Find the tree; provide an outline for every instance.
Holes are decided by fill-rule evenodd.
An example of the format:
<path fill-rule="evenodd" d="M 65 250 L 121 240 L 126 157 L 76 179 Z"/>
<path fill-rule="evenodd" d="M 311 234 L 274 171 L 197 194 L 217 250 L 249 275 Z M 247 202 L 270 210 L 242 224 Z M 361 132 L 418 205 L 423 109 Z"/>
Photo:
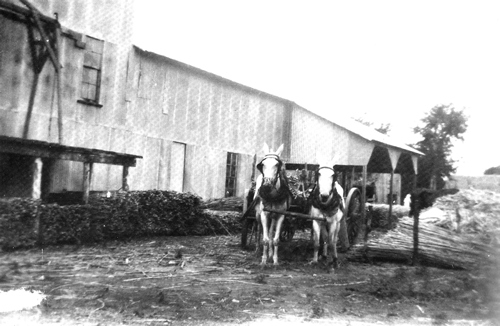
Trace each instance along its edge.
<path fill-rule="evenodd" d="M 374 128 L 374 129 L 383 134 L 388 135 L 391 129 L 391 127 L 390 123 L 385 123 L 387 124 L 381 123 L 379 127 Z M 369 127 L 373 127 L 374 123 L 369 121 L 367 121 L 363 118 L 362 117 L 358 117 L 356 118 L 352 118 L 356 121 L 364 125 Z"/>
<path fill-rule="evenodd" d="M 488 168 L 488 169 L 484 171 L 484 175 L 500 175 L 500 166 L 496 166 L 498 167 L 494 167 Z"/>
<path fill-rule="evenodd" d="M 422 188 L 441 189 L 444 187 L 444 177 L 449 177 L 457 168 L 453 166 L 455 162 L 450 157 L 453 145 L 452 140 L 463 140 L 463 135 L 467 129 L 467 118 L 462 110 L 457 110 L 451 105 L 438 105 L 431 109 L 427 116 L 422 119 L 423 127 L 414 127 L 414 132 L 420 134 L 423 139 L 416 144 L 416 148 L 426 155 L 420 157 L 418 162 L 419 166 L 418 171 L 419 172 L 417 186 Z"/>

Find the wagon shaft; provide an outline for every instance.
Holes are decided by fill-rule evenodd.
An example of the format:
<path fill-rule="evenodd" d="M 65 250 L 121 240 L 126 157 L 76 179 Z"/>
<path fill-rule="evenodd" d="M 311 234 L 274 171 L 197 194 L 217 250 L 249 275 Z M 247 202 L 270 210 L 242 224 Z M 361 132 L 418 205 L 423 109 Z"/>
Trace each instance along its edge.
<path fill-rule="evenodd" d="M 308 219 L 321 221 L 325 221 L 325 218 L 323 217 L 313 217 L 309 215 L 300 213 L 285 211 L 272 209 L 268 208 L 264 208 L 264 211 L 281 214 L 298 218 Z"/>

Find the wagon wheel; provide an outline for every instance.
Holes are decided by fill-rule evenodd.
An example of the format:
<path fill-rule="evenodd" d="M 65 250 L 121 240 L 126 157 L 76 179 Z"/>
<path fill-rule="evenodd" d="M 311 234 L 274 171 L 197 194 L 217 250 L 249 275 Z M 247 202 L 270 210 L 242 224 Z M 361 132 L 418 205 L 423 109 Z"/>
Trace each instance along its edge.
<path fill-rule="evenodd" d="M 347 228 L 347 235 L 350 245 L 354 244 L 359 232 L 362 227 L 362 217 L 361 192 L 356 188 L 352 188 L 347 196 L 345 213 Z"/>
<path fill-rule="evenodd" d="M 292 240 L 295 233 L 295 228 L 293 224 L 290 220 L 290 219 L 285 217 L 284 221 L 283 222 L 280 234 L 280 241 L 283 242 L 288 242 Z"/>

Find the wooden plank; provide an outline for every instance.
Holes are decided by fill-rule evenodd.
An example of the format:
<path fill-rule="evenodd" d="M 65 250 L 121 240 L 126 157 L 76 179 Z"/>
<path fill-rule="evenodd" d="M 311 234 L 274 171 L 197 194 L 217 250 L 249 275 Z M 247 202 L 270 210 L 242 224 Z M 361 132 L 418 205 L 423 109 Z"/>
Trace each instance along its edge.
<path fill-rule="evenodd" d="M 83 162 L 88 162 L 129 166 L 136 166 L 136 158 L 142 158 L 139 156 L 126 154 L 122 154 L 104 151 L 89 149 L 75 147 L 61 146 L 57 144 L 48 143 L 37 141 L 28 141 L 20 139 L 12 139 L 5 137 L 0 137 L 0 152 L 7 153 L 45 158 L 50 158 L 62 160 L 67 160 Z"/>
<path fill-rule="evenodd" d="M 270 208 L 264 208 L 264 211 L 281 214 L 298 218 L 308 219 L 321 221 L 325 221 L 327 220 L 323 217 L 313 217 L 309 215 L 300 213 L 285 211 L 272 209 Z"/>

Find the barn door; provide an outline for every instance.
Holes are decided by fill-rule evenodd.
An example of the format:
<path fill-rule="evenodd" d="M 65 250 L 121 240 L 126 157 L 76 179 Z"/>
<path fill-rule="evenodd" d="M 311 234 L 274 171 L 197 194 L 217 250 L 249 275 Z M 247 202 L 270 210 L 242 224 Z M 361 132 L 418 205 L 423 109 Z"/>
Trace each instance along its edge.
<path fill-rule="evenodd" d="M 182 143 L 173 142 L 170 159 L 171 168 L 170 189 L 175 191 L 182 192 L 184 189 L 184 177 L 185 163 L 186 145 Z"/>

